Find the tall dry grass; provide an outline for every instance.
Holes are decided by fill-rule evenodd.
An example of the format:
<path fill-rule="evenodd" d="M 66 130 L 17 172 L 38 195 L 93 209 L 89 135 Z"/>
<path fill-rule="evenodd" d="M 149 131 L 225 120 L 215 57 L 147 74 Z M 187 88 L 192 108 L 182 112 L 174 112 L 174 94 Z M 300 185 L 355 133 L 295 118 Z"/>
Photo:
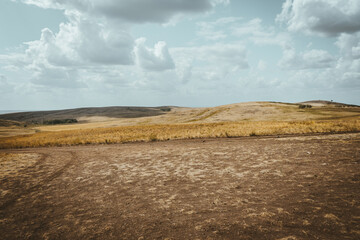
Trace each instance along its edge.
<path fill-rule="evenodd" d="M 0 139 L 0 148 L 14 148 L 35 147 L 76 145 L 85 144 L 102 144 L 119 143 L 141 141 L 148 141 L 199 138 L 232 137 L 263 135 L 296 134 L 311 133 L 346 132 L 360 131 L 360 120 L 333 120 L 331 121 L 292 121 L 288 122 L 276 121 L 235 122 L 211 123 L 170 124 L 158 125 L 136 126 L 129 126 L 76 130 L 71 130 L 52 132 L 41 132 L 30 135 L 19 136 L 4 138 Z"/>

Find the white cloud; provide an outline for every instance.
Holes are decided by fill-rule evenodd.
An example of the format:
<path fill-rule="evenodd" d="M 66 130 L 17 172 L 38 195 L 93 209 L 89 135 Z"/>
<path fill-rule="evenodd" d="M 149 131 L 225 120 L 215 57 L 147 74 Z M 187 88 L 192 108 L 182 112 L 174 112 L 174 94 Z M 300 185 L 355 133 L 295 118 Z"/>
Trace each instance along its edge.
<path fill-rule="evenodd" d="M 240 77 L 239 82 L 238 89 L 245 88 L 243 87 L 250 89 L 262 89 L 273 88 L 273 90 L 281 85 L 281 81 L 277 78 L 275 76 L 275 78 L 267 76 L 260 74 L 256 71 L 252 71 L 246 76 Z"/>
<path fill-rule="evenodd" d="M 178 77 L 181 81 L 183 83 L 187 83 L 190 79 L 192 75 L 192 66 L 188 64 L 186 64 L 183 66 L 177 67 L 176 72 Z"/>
<path fill-rule="evenodd" d="M 279 63 L 282 68 L 289 69 L 315 69 L 330 68 L 335 65 L 335 58 L 333 57 L 327 52 L 323 50 L 319 50 L 315 49 L 307 51 L 300 53 L 296 53 L 295 48 L 289 48 L 284 50 L 283 51 L 283 56 Z"/>
<path fill-rule="evenodd" d="M 336 45 L 338 46 L 340 54 L 340 58 L 338 59 L 336 69 L 342 74 L 338 78 L 337 82 L 339 86 L 344 87 L 353 87 L 355 88 L 360 87 L 360 51 L 359 53 L 360 47 L 360 32 L 355 34 L 341 34 L 336 41 Z"/>
<path fill-rule="evenodd" d="M 200 28 L 200 29 L 197 33 L 197 35 L 205 39 L 210 40 L 217 41 L 223 39 L 225 39 L 227 36 L 223 31 L 219 30 L 218 31 L 214 30 L 212 26 L 207 23 L 202 22 L 197 24 Z"/>
<path fill-rule="evenodd" d="M 188 53 L 189 54 L 194 56 L 193 60 L 195 64 L 200 66 L 204 74 L 208 74 L 209 79 L 214 79 L 220 80 L 230 73 L 249 68 L 247 57 L 247 53 L 246 49 L 243 45 L 239 44 L 222 44 L 218 44 L 210 45 L 199 47 L 194 47 L 187 49 Z"/>
<path fill-rule="evenodd" d="M 24 96 L 49 95 L 71 92 L 82 94 L 88 103 L 97 104 L 96 96 L 108 99 L 108 104 L 119 103 L 144 104 L 143 99 L 137 96 L 142 93 L 149 102 L 166 95 L 174 98 L 183 94 L 177 102 L 181 105 L 187 101 L 191 105 L 190 98 L 184 97 L 190 95 L 199 99 L 208 96 L 203 102 L 212 101 L 217 104 L 214 96 L 227 96 L 231 91 L 232 101 L 239 100 L 238 96 L 246 93 L 256 101 L 259 96 L 252 90 L 262 88 L 263 93 L 270 92 L 266 88 L 273 88 L 274 92 L 281 88 L 286 93 L 286 89 L 303 87 L 304 91 L 315 88 L 326 89 L 341 87 L 345 92 L 352 87 L 359 88 L 360 56 L 360 40 L 359 33 L 355 33 L 358 24 L 355 20 L 358 14 L 357 1 L 352 0 L 343 2 L 332 0 L 302 0 L 286 1 L 281 14 L 277 17 L 277 21 L 285 23 L 289 30 L 329 36 L 338 36 L 336 44 L 340 53 L 335 53 L 326 45 L 319 47 L 319 39 L 312 36 L 297 39 L 298 35 L 278 28 L 260 19 L 261 15 L 254 15 L 252 20 L 232 16 L 230 9 L 213 8 L 218 4 L 228 5 L 229 0 L 73 0 L 17 0 L 45 8 L 62 9 L 67 19 L 65 23 L 61 23 L 57 32 L 44 28 L 38 40 L 25 43 L 23 50 L 0 56 L 0 69 L 7 79 L 0 81 L 0 89 L 10 89 L 14 84 L 16 93 Z M 192 35 L 193 28 L 189 28 L 182 34 L 189 42 L 181 42 L 177 36 L 170 36 L 162 41 L 155 36 L 164 36 L 165 31 L 179 31 L 190 24 L 196 24 L 197 30 L 196 36 Z M 221 10 L 214 15 L 206 15 L 201 21 L 196 18 L 178 25 L 174 24 L 165 30 L 159 28 L 184 19 L 185 16 L 203 13 L 214 13 L 210 10 Z M 146 29 L 143 34 L 135 29 L 134 34 L 141 34 L 134 37 L 130 34 L 133 26 L 145 23 L 159 23 L 154 27 L 138 29 Z M 144 41 L 149 29 L 154 29 L 151 46 Z M 206 21 L 216 16 L 223 16 L 216 20 Z M 327 9 L 332 19 L 328 20 L 326 14 Z M 311 41 L 313 45 L 307 45 L 304 39 Z"/>
<path fill-rule="evenodd" d="M 174 60 L 177 66 L 181 66 L 177 70 L 178 76 L 181 78 L 182 82 L 188 82 L 190 77 L 195 81 L 199 81 L 203 80 L 207 82 L 212 81 L 216 82 L 223 81 L 226 79 L 242 70 L 250 68 L 249 67 L 246 48 L 242 45 L 238 43 L 228 44 L 220 44 L 207 45 L 196 47 L 189 47 L 175 48 L 171 49 L 171 52 L 174 57 Z"/>
<path fill-rule="evenodd" d="M 40 39 L 25 43 L 26 48 L 23 53 L 4 55 L 0 56 L 0 60 L 3 64 L 3 69 L 24 69 L 32 74 L 28 77 L 35 85 L 65 88 L 75 87 L 73 88 L 85 87 L 84 80 L 95 81 L 99 79 L 106 82 L 106 79 L 97 77 L 96 71 L 118 72 L 119 67 L 126 65 L 130 67 L 122 71 L 132 73 L 131 80 L 137 74 L 133 72 L 134 64 L 138 64 L 144 71 L 161 71 L 175 69 L 175 64 L 164 41 L 160 41 L 152 48 L 145 46 L 145 40 L 139 39 L 135 42 L 130 33 L 131 24 L 149 22 L 166 23 L 182 15 L 207 12 L 217 5 L 222 4 L 227 5 L 229 0 L 196 0 L 192 1 L 182 0 L 169 1 L 165 0 L 125 0 L 121 1 L 115 0 L 18 0 L 25 3 L 43 8 L 63 9 L 68 21 L 59 25 L 59 30 L 56 34 L 47 28 L 42 30 Z M 191 75 L 191 67 L 182 62 L 176 70 L 177 75 L 184 83 Z"/>
<path fill-rule="evenodd" d="M 232 34 L 233 35 L 240 38 L 245 36 L 253 43 L 260 45 L 272 45 L 279 46 L 283 48 L 286 48 L 292 45 L 293 40 L 289 34 L 285 32 L 280 32 L 276 31 L 273 27 L 268 27 L 264 26 L 262 19 L 256 18 L 244 23 L 238 24 L 232 27 L 231 26 Z"/>
<path fill-rule="evenodd" d="M 90 20 L 79 17 L 75 18 L 69 18 L 70 22 L 60 24 L 60 31 L 56 34 L 47 28 L 43 29 L 40 40 L 27 43 L 28 47 L 26 54 L 32 59 L 42 57 L 42 60 L 56 66 L 82 65 L 101 64 L 133 64 L 133 39 L 128 33 L 121 29 L 115 29 L 105 23 Z"/>
<path fill-rule="evenodd" d="M 85 84 L 80 81 L 79 80 L 78 71 L 76 70 L 69 69 L 65 68 L 48 66 L 43 66 L 37 70 L 34 70 L 34 73 L 31 82 L 38 85 L 65 88 L 81 88 L 86 87 L 86 84 Z"/>
<path fill-rule="evenodd" d="M 173 60 L 169 53 L 167 46 L 165 42 L 161 41 L 156 44 L 153 49 L 149 48 L 145 46 L 146 38 L 141 38 L 136 40 L 135 52 L 138 64 L 143 68 L 147 70 L 154 71 L 162 71 L 175 68 Z"/>
<path fill-rule="evenodd" d="M 327 51 L 314 49 L 312 50 L 306 51 L 302 56 L 303 59 L 306 64 L 309 68 L 327 68 L 332 67 L 334 62 L 334 59 Z"/>
<path fill-rule="evenodd" d="M 230 17 L 226 17 L 224 18 L 220 18 L 215 21 L 211 22 L 198 22 L 197 25 L 200 29 L 197 33 L 197 35 L 207 40 L 212 40 L 216 41 L 227 38 L 228 37 L 228 33 L 226 33 L 226 27 L 228 27 L 232 25 L 241 19 L 242 18 Z"/>
<path fill-rule="evenodd" d="M 206 45 L 199 47 L 181 47 L 169 49 L 175 68 L 165 69 L 168 71 L 154 71 L 154 63 L 157 70 L 163 70 L 165 62 L 158 63 L 160 54 L 155 54 L 154 52 L 161 52 L 159 47 L 147 48 L 144 44 L 145 39 L 138 39 L 136 53 L 137 57 L 142 56 L 139 60 L 139 66 L 148 71 L 137 71 L 134 69 L 135 78 L 134 87 L 141 89 L 150 89 L 161 92 L 172 91 L 181 91 L 185 89 L 193 89 L 199 88 L 203 90 L 212 87 L 220 82 L 229 81 L 234 81 L 236 76 L 241 70 L 248 69 L 247 52 L 245 48 L 240 44 L 220 44 Z M 142 63 L 145 59 L 148 61 L 146 66 Z M 141 50 L 137 47 L 142 46 Z"/>
<path fill-rule="evenodd" d="M 346 34 L 342 33 L 337 39 L 336 44 L 339 50 L 339 54 L 336 58 L 330 55 L 326 52 L 322 50 L 312 50 L 300 53 L 296 53 L 293 48 L 287 49 L 283 52 L 283 57 L 279 64 L 283 68 L 292 70 L 289 76 L 289 85 L 296 84 L 305 89 L 310 88 L 334 89 L 355 90 L 360 88 L 360 57 L 358 54 L 357 50 L 360 40 L 360 33 L 352 34 Z"/>
<path fill-rule="evenodd" d="M 186 0 L 121 0 L 122 1 L 116 0 L 24 0 L 22 1 L 28 4 L 32 4 L 44 8 L 50 8 L 72 10 L 76 10 L 80 12 L 88 14 L 90 16 L 96 16 L 105 17 L 110 19 L 121 20 L 138 23 L 151 22 L 164 23 L 168 22 L 172 18 L 180 14 L 185 14 L 210 11 L 216 4 L 228 4 L 230 0 L 194 0 L 190 1 Z"/>
<path fill-rule="evenodd" d="M 359 59 L 360 57 L 360 34 L 358 33 L 356 34 L 341 34 L 338 38 L 336 42 L 336 44 L 338 47 L 343 57 L 349 58 L 352 59 Z"/>
<path fill-rule="evenodd" d="M 103 19 L 89 19 L 80 14 L 68 13 L 68 22 L 60 24 L 58 33 L 54 34 L 50 29 L 46 28 L 42 30 L 40 39 L 38 40 L 25 43 L 26 49 L 23 53 L 4 55 L 0 56 L 0 60 L 4 65 L 25 69 L 31 72 L 32 76 L 29 77 L 34 84 L 56 87 L 69 88 L 77 88 L 87 86 L 80 81 L 94 69 L 110 66 L 130 65 L 134 65 L 134 41 L 128 32 L 121 28 L 121 26 L 117 28 Z M 79 71 L 85 72 L 85 76 L 79 76 Z"/>
<path fill-rule="evenodd" d="M 342 87 L 349 88 L 360 88 L 360 72 L 346 72 L 343 76 L 340 83 L 338 84 Z"/>
<path fill-rule="evenodd" d="M 360 30 L 360 1 L 356 0 L 286 0 L 283 5 L 281 13 L 277 17 L 275 21 L 286 24 L 290 31 L 301 31 L 310 34 L 318 34 L 326 36 L 336 36 L 342 33 L 353 33 Z"/>
<path fill-rule="evenodd" d="M 262 24 L 262 20 L 259 18 L 255 18 L 245 23 L 239 24 L 233 27 L 232 28 L 232 34 L 236 36 L 241 37 L 245 35 L 250 35 L 262 37 L 267 37 L 272 36 L 273 32 L 274 31 L 269 30 L 264 28 Z"/>
<path fill-rule="evenodd" d="M 358 88 L 360 80 L 359 76 L 360 70 L 360 1 L 356 0 L 287 0 L 283 5 L 282 13 L 277 16 L 277 21 L 286 24 L 288 30 L 302 32 L 308 34 L 324 36 L 338 36 L 335 44 L 340 51 L 334 56 L 323 50 L 310 50 L 303 52 L 297 53 L 293 47 L 288 47 L 283 50 L 283 56 L 279 64 L 284 69 L 291 69 L 293 73 L 290 77 L 290 82 L 302 82 L 304 87 L 343 88 Z"/>
<path fill-rule="evenodd" d="M 212 0 L 211 2 L 213 6 L 220 4 L 222 4 L 226 5 L 230 4 L 230 0 Z"/>
<path fill-rule="evenodd" d="M 197 31 L 197 35 L 207 40 L 218 41 L 225 41 L 230 38 L 234 38 L 239 39 L 250 44 L 265 45 L 272 45 L 279 46 L 284 48 L 290 46 L 293 42 L 291 37 L 289 33 L 283 32 L 279 32 L 273 27 L 266 26 L 260 18 L 255 18 L 245 22 L 242 18 L 236 17 L 224 17 L 212 22 L 201 22 L 197 23 L 199 30 Z"/>

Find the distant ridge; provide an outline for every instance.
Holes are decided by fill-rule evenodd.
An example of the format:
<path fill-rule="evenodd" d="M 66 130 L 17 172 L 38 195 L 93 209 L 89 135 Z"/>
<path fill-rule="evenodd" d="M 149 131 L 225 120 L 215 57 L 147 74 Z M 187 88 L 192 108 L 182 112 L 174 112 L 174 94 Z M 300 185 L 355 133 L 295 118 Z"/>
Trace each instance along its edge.
<path fill-rule="evenodd" d="M 0 119 L 0 126 L 3 127 L 18 126 L 24 126 L 24 123 L 23 123 L 16 121 L 8 120 Z"/>
<path fill-rule="evenodd" d="M 15 113 L 22 112 L 26 112 L 26 110 L 0 110 L 0 116 L 2 114 Z"/>
<path fill-rule="evenodd" d="M 14 121 L 24 124 L 47 124 L 54 122 L 58 124 L 74 122 L 85 123 L 89 123 L 111 121 L 110 126 L 120 125 L 153 124 L 164 124 L 199 122 L 220 122 L 243 121 L 253 121 L 272 120 L 277 121 L 281 119 L 294 120 L 346 118 L 360 116 L 360 107 L 356 105 L 347 104 L 330 101 L 320 100 L 314 100 L 298 103 L 270 102 L 247 102 L 224 105 L 215 107 L 193 108 L 187 108 L 172 106 L 148 107 L 115 106 L 109 107 L 94 107 L 70 109 L 47 111 L 35 111 L 15 113 L 0 114 L 0 119 Z M 299 105 L 312 105 L 311 111 L 299 110 Z M 159 119 L 154 117 L 162 115 Z M 140 119 L 143 117 L 147 117 L 147 119 Z M 12 124 L 10 122 L 2 124 Z"/>
<path fill-rule="evenodd" d="M 358 105 L 350 104 L 341 103 L 332 101 L 322 100 L 312 100 L 310 101 L 306 101 L 298 103 L 299 104 L 307 104 L 317 106 L 329 106 L 329 105 L 337 107 L 359 107 Z"/>
<path fill-rule="evenodd" d="M 173 107 L 163 106 L 161 107 L 99 107 L 81 108 L 60 110 L 46 111 L 42 111 L 20 112 L 14 113 L 0 114 L 0 119 L 7 120 L 24 122 L 28 122 L 39 123 L 43 121 L 58 119 L 67 119 L 83 117 L 100 116 L 110 117 L 117 118 L 135 118 L 152 116 L 156 116 L 164 114 L 170 111 Z"/>

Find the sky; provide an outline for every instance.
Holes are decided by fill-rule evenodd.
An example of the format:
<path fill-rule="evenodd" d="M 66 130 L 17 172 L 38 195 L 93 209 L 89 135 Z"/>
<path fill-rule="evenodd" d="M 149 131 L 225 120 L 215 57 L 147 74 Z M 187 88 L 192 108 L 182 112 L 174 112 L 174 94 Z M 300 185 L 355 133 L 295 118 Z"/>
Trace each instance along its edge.
<path fill-rule="evenodd" d="M 355 0 L 179 0 L 0 0 L 0 110 L 36 110 L 107 106 L 160 106 L 169 105 L 195 107 L 204 107 L 251 101 L 297 102 L 321 99 L 360 105 L 360 0 Z"/>

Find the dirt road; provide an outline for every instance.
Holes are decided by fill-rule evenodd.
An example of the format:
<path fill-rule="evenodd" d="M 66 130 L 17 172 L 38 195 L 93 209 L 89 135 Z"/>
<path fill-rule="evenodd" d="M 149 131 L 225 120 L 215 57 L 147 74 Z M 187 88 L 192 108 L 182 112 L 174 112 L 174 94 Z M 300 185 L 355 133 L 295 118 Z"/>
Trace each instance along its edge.
<path fill-rule="evenodd" d="M 278 137 L 258 137 L 177 141 L 125 144 L 15 150 L 2 150 L 0 177 L 0 239 L 283 239 L 360 239 L 360 134 L 339 134 L 333 135 Z"/>

